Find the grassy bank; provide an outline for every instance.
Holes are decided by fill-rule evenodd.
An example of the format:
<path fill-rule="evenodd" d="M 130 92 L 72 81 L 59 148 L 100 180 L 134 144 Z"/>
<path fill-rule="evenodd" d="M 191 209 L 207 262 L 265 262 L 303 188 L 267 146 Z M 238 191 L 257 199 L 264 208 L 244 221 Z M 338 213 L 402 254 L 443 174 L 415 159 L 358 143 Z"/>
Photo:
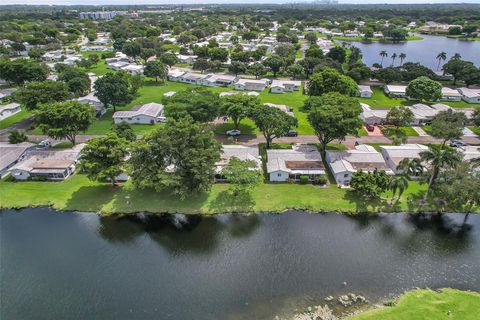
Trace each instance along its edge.
<path fill-rule="evenodd" d="M 430 320 L 447 319 L 470 320 L 478 319 L 480 312 L 480 294 L 452 289 L 443 289 L 438 292 L 430 290 L 416 290 L 403 295 L 393 307 L 386 307 L 368 312 L 348 318 L 348 320 Z"/>
<path fill-rule="evenodd" d="M 411 182 L 401 199 L 393 208 L 389 206 L 389 201 L 365 202 L 347 189 L 340 189 L 333 185 L 324 188 L 316 187 L 312 185 L 262 183 L 249 194 L 233 197 L 228 191 L 228 184 L 215 184 L 210 193 L 187 197 L 184 201 L 169 193 L 159 193 L 152 190 L 135 190 L 129 181 L 118 188 L 108 184 L 89 181 L 85 175 L 77 174 L 62 182 L 38 182 L 32 181 L 22 182 L 0 181 L 0 208 L 19 208 L 33 206 L 51 206 L 59 210 L 75 210 L 101 212 L 106 214 L 115 213 L 131 213 L 145 211 L 155 213 L 198 213 L 209 214 L 229 212 L 277 212 L 289 209 L 301 209 L 318 212 L 328 212 L 332 211 L 345 213 L 391 211 L 411 211 L 416 208 L 409 207 L 406 196 L 417 194 L 426 187 L 415 182 Z M 389 198 L 389 194 L 384 195 Z"/>
<path fill-rule="evenodd" d="M 21 111 L 5 119 L 0 121 L 0 129 L 4 129 L 21 121 L 31 116 L 33 114 L 23 109 Z"/>

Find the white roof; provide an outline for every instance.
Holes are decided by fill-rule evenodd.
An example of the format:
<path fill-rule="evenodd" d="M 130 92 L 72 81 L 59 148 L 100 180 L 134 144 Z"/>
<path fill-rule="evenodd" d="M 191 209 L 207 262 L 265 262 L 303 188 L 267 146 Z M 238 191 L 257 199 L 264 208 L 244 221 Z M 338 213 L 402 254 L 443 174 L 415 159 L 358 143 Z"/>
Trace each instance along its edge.
<path fill-rule="evenodd" d="M 163 111 L 163 105 L 161 104 L 156 103 L 152 102 L 153 103 L 149 103 L 142 106 L 136 110 L 124 111 L 118 111 L 114 113 L 113 118 L 125 118 L 137 116 L 142 115 L 144 115 L 152 117 L 156 117 L 160 116 Z"/>
<path fill-rule="evenodd" d="M 222 74 L 208 74 L 205 80 L 211 82 L 223 81 L 227 82 L 231 82 L 235 81 L 236 77 L 237 76 Z"/>
<path fill-rule="evenodd" d="M 286 105 L 281 105 L 270 103 L 264 103 L 265 106 L 276 108 L 284 112 L 293 117 L 294 117 L 294 113 L 292 112 L 291 111 L 290 107 Z"/>
<path fill-rule="evenodd" d="M 208 76 L 207 75 L 194 73 L 188 72 L 184 74 L 183 73 L 182 78 L 190 80 L 194 80 L 196 81 L 204 79 Z"/>
<path fill-rule="evenodd" d="M 442 92 L 442 96 L 453 96 L 460 97 L 461 95 L 458 91 L 457 89 L 453 89 L 448 87 L 442 87 L 441 94 Z"/>
<path fill-rule="evenodd" d="M 254 80 L 256 79 L 238 79 L 237 83 L 235 84 L 245 85 L 249 84 L 252 85 L 258 85 L 267 86 L 268 84 L 268 80 L 266 79 Z"/>
<path fill-rule="evenodd" d="M 460 148 L 460 152 L 463 153 L 465 162 L 466 161 L 469 161 L 473 159 L 480 158 L 480 147 L 478 146 L 467 146 Z"/>
<path fill-rule="evenodd" d="M 424 151 L 428 150 L 427 146 L 419 144 L 403 144 L 405 145 L 393 146 L 380 146 L 380 148 L 384 154 L 393 160 L 399 159 L 410 158 L 408 159 L 416 158 L 420 158 L 419 154 Z M 396 162 L 398 161 L 393 161 Z"/>
<path fill-rule="evenodd" d="M 258 147 L 247 146 L 239 145 L 223 145 L 222 147 L 221 160 L 215 164 L 217 173 L 221 172 L 224 167 L 228 165 L 229 160 L 233 157 L 243 161 L 249 160 L 255 162 L 255 168 L 260 170 L 261 166 L 261 160 L 260 160 Z"/>
<path fill-rule="evenodd" d="M 415 119 L 427 119 L 432 118 L 441 111 L 437 110 L 428 106 L 429 105 L 421 104 L 415 104 L 415 105 L 407 107 L 408 108 L 413 112 Z"/>
<path fill-rule="evenodd" d="M 358 85 L 359 91 L 362 92 L 370 92 L 372 93 L 371 87 L 367 85 Z"/>
<path fill-rule="evenodd" d="M 171 77 L 179 77 L 185 74 L 186 72 L 182 70 L 176 69 L 170 69 L 168 72 L 168 76 Z"/>
<path fill-rule="evenodd" d="M 20 107 L 20 104 L 16 103 L 9 103 L 9 104 L 1 106 L 0 107 L 0 112 L 7 110 L 9 110 L 16 109 Z"/>
<path fill-rule="evenodd" d="M 358 145 L 352 150 L 339 151 L 329 150 L 326 152 L 330 161 L 330 167 L 335 174 L 343 172 L 355 172 L 360 169 L 367 172 L 370 172 L 376 170 L 383 170 L 388 174 L 395 174 L 387 165 L 382 155 L 371 146 L 365 145 Z"/>
<path fill-rule="evenodd" d="M 267 150 L 267 156 L 268 160 L 267 165 L 267 172 L 269 173 L 278 171 L 282 171 L 294 174 L 326 174 L 323 166 L 321 154 L 315 146 L 305 145 L 291 147 L 293 149 L 271 149 Z"/>
<path fill-rule="evenodd" d="M 11 164 L 17 160 L 26 150 L 34 145 L 33 143 L 25 142 L 17 144 L 11 144 L 4 142 L 0 142 L 0 171 L 4 169 Z"/>
<path fill-rule="evenodd" d="M 362 118 L 364 119 L 373 118 L 386 119 L 387 115 L 389 111 L 388 109 L 372 109 L 368 110 L 364 110 L 361 115 Z"/>
<path fill-rule="evenodd" d="M 77 101 L 83 103 L 95 102 L 96 103 L 101 103 L 99 99 L 94 95 L 94 92 L 92 92 L 87 95 L 82 97 L 77 98 Z"/>
<path fill-rule="evenodd" d="M 272 87 L 284 87 L 288 85 L 293 86 L 301 86 L 301 81 L 287 80 L 273 80 L 271 86 Z"/>
<path fill-rule="evenodd" d="M 438 111 L 447 111 L 451 109 L 453 109 L 449 106 L 441 103 L 436 103 L 438 104 L 434 104 L 430 106 L 432 108 Z"/>
<path fill-rule="evenodd" d="M 386 87 L 389 92 L 397 93 L 401 93 L 405 94 L 407 86 L 399 85 L 387 85 Z"/>
<path fill-rule="evenodd" d="M 463 87 L 464 88 L 459 88 L 458 91 L 464 96 L 468 98 L 471 98 L 480 97 L 480 89 L 475 89 Z"/>

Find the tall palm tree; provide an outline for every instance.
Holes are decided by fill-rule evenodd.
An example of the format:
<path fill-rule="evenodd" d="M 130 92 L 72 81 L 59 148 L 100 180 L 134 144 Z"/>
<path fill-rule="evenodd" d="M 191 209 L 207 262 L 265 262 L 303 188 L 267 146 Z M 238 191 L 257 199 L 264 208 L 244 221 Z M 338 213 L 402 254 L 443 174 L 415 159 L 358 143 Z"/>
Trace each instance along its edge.
<path fill-rule="evenodd" d="M 407 189 L 408 185 L 408 179 L 403 175 L 399 175 L 401 176 L 396 176 L 391 178 L 388 185 L 388 189 L 392 191 L 392 203 L 398 189 L 398 196 L 397 200 L 399 200 L 405 190 Z"/>
<path fill-rule="evenodd" d="M 440 64 L 442 60 L 445 61 L 447 57 L 447 56 L 446 52 L 441 52 L 437 55 L 436 59 L 438 60 L 437 72 L 439 70 Z"/>
<path fill-rule="evenodd" d="M 397 58 L 397 54 L 395 53 L 394 52 L 391 56 L 392 60 L 392 68 L 394 65 L 395 59 Z"/>
<path fill-rule="evenodd" d="M 454 149 L 443 149 L 435 147 L 430 147 L 429 150 L 421 152 L 419 155 L 422 162 L 427 163 L 430 167 L 430 174 L 428 186 L 424 196 L 424 200 L 426 200 L 429 192 L 435 181 L 441 169 L 448 168 L 454 168 L 462 159 L 462 155 Z"/>
<path fill-rule="evenodd" d="M 400 62 L 401 67 L 403 64 L 404 59 L 406 58 L 406 54 L 405 53 L 401 53 L 399 54 Z"/>
<path fill-rule="evenodd" d="M 382 57 L 381 62 L 382 67 L 383 65 L 383 61 L 385 57 L 388 57 L 388 53 L 384 50 L 382 50 L 379 55 Z"/>
<path fill-rule="evenodd" d="M 397 170 L 401 171 L 403 175 L 408 176 L 419 176 L 423 173 L 424 169 L 424 167 L 422 164 L 420 159 L 418 158 L 408 159 L 410 158 L 405 158 L 400 161 L 398 167 L 397 165 Z"/>

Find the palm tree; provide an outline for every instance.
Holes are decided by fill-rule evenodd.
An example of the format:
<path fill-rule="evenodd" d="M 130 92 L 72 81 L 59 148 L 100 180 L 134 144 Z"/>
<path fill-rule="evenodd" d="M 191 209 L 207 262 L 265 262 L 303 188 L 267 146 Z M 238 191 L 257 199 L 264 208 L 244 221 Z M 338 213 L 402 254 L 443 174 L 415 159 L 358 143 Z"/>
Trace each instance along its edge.
<path fill-rule="evenodd" d="M 440 64 L 442 60 L 445 61 L 447 57 L 446 54 L 446 52 L 442 52 L 438 54 L 436 58 L 438 61 L 437 71 L 439 70 Z"/>
<path fill-rule="evenodd" d="M 404 59 L 406 58 L 406 54 L 405 53 L 401 53 L 399 54 L 400 62 L 401 67 L 403 64 Z"/>
<path fill-rule="evenodd" d="M 395 195 L 398 189 L 398 196 L 397 201 L 398 201 L 405 190 L 408 186 L 408 179 L 403 175 L 399 175 L 401 176 L 396 176 L 390 179 L 388 186 L 388 189 L 392 191 L 392 203 L 395 196 Z"/>
<path fill-rule="evenodd" d="M 383 61 L 385 57 L 388 57 L 388 53 L 384 50 L 382 51 L 381 51 L 379 55 L 382 57 L 381 62 L 382 67 L 383 65 Z"/>
<path fill-rule="evenodd" d="M 392 68 L 394 65 L 394 63 L 397 57 L 397 55 L 398 54 L 394 53 L 391 55 L 392 61 Z"/>
<path fill-rule="evenodd" d="M 443 149 L 435 147 L 430 147 L 428 151 L 424 151 L 419 154 L 420 158 L 423 163 L 427 163 L 430 167 L 430 174 L 428 186 L 424 196 L 424 200 L 426 200 L 429 192 L 435 181 L 441 169 L 446 168 L 454 168 L 462 159 L 462 155 L 454 149 Z"/>
<path fill-rule="evenodd" d="M 423 173 L 424 169 L 424 167 L 422 164 L 420 159 L 416 158 L 411 159 L 407 158 L 403 158 L 405 159 L 402 159 L 397 167 L 397 171 L 401 171 L 403 175 L 408 176 L 419 176 Z"/>
<path fill-rule="evenodd" d="M 461 59 L 462 57 L 459 53 L 455 53 L 452 57 L 452 59 L 457 60 Z"/>

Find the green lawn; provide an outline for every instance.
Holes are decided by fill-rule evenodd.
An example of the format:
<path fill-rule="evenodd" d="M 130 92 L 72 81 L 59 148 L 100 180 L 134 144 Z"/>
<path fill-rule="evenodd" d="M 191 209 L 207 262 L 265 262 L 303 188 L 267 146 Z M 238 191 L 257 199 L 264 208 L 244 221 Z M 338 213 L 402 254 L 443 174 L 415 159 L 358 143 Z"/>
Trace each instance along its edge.
<path fill-rule="evenodd" d="M 418 133 L 411 127 L 400 127 L 400 130 L 403 134 L 403 136 L 418 136 Z M 382 128 L 382 132 L 385 136 L 389 136 L 396 135 L 396 129 L 393 127 L 385 126 Z"/>
<path fill-rule="evenodd" d="M 441 319 L 464 320 L 471 320 L 478 319 L 480 312 L 480 294 L 478 293 L 463 291 L 452 289 L 442 289 L 439 293 L 431 290 L 416 290 L 407 293 L 400 298 L 395 306 L 391 307 L 386 307 L 347 318 L 349 320 L 437 320 Z"/>
<path fill-rule="evenodd" d="M 407 195 L 417 193 L 426 187 L 415 182 L 411 182 L 397 206 L 390 207 L 386 201 L 380 202 L 366 202 L 360 199 L 349 190 L 337 188 L 334 184 L 322 189 L 312 185 L 262 183 L 254 189 L 251 195 L 246 195 L 234 197 L 227 192 L 228 184 L 215 184 L 210 193 L 193 196 L 183 200 L 169 193 L 159 193 L 152 190 L 135 190 L 130 182 L 115 188 L 108 184 L 89 181 L 84 174 L 77 174 L 62 182 L 38 182 L 32 181 L 22 182 L 0 181 L 0 208 L 15 208 L 50 205 L 59 210 L 75 210 L 101 212 L 106 214 L 117 213 L 151 212 L 156 213 L 199 213 L 208 214 L 230 212 L 278 212 L 288 209 L 301 209 L 319 212 L 326 211 L 352 213 L 370 211 L 376 212 L 383 211 L 410 211 L 407 202 Z"/>
<path fill-rule="evenodd" d="M 418 101 L 409 100 L 397 98 L 391 98 L 384 92 L 382 87 L 371 87 L 373 93 L 371 98 L 358 98 L 359 101 L 368 104 L 372 108 L 381 108 L 379 109 L 391 108 L 397 106 L 410 106 L 414 104 L 418 103 Z M 453 108 L 473 108 L 472 104 L 470 104 L 464 101 L 454 102 L 447 102 L 444 101 L 440 102 L 430 102 L 426 104 L 432 105 L 430 104 L 440 103 L 448 105 Z"/>
<path fill-rule="evenodd" d="M 32 115 L 30 112 L 23 109 L 21 111 L 5 119 L 0 121 L 0 129 L 4 129 L 27 118 L 31 116 Z"/>

